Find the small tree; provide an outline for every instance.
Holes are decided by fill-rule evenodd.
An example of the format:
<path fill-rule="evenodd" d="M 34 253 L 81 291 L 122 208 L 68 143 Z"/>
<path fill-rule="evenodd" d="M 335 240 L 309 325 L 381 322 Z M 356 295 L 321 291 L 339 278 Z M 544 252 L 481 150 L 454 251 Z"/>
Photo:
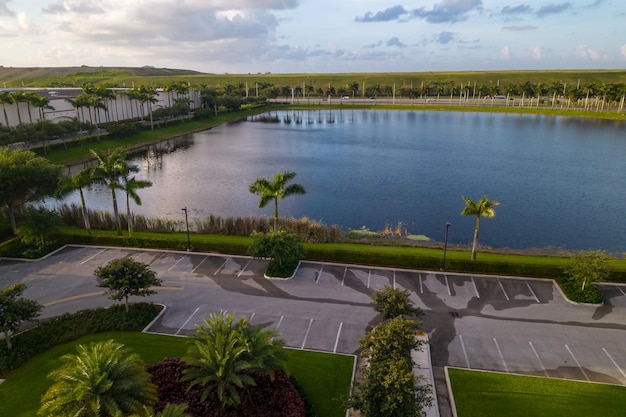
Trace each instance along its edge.
<path fill-rule="evenodd" d="M 381 314 L 384 320 L 402 316 L 413 316 L 419 318 L 423 317 L 423 311 L 419 308 L 414 307 L 410 298 L 410 292 L 407 290 L 396 289 L 386 284 L 383 288 L 373 293 L 374 309 Z"/>
<path fill-rule="evenodd" d="M 278 232 L 278 200 L 281 200 L 290 195 L 302 195 L 306 193 L 305 188 L 299 184 L 287 184 L 297 176 L 294 172 L 285 171 L 276 173 L 271 181 L 266 178 L 257 178 L 249 187 L 249 191 L 254 194 L 261 196 L 257 207 L 261 208 L 265 207 L 270 201 L 274 201 L 274 232 Z"/>
<path fill-rule="evenodd" d="M 94 273 L 98 281 L 98 286 L 108 289 L 107 293 L 111 293 L 110 298 L 114 300 L 125 300 L 126 311 L 128 311 L 128 296 L 146 296 L 156 294 L 156 292 L 149 287 L 156 286 L 161 286 L 161 280 L 156 277 L 156 273 L 148 268 L 148 265 L 134 260 L 130 258 L 123 258 L 110 261 L 107 265 L 97 268 Z"/>
<path fill-rule="evenodd" d="M 487 199 L 486 195 L 483 195 L 479 201 L 472 200 L 465 196 L 462 196 L 463 201 L 465 202 L 465 206 L 460 215 L 476 216 L 475 228 L 472 246 L 471 258 L 472 262 L 476 260 L 476 253 L 480 221 L 481 217 L 490 218 L 495 217 L 495 207 L 499 205 L 500 203 L 496 201 L 492 201 Z"/>
<path fill-rule="evenodd" d="M 288 277 L 292 275 L 296 268 L 300 259 L 304 257 L 304 248 L 301 242 L 300 236 L 296 233 L 281 230 L 277 232 L 261 233 L 253 232 L 252 237 L 255 239 L 248 249 L 248 253 L 256 259 L 270 259 L 266 272 L 267 276 L 278 277 Z"/>
<path fill-rule="evenodd" d="M 22 283 L 18 283 L 7 286 L 0 291 L 0 329 L 4 334 L 8 350 L 12 349 L 11 337 L 12 333 L 19 329 L 20 324 L 24 321 L 31 320 L 37 317 L 40 313 L 42 306 L 34 300 L 26 299 L 21 297 L 27 286 Z"/>
<path fill-rule="evenodd" d="M 22 220 L 18 225 L 17 231 L 18 235 L 22 238 L 22 242 L 29 244 L 35 244 L 40 248 L 45 248 L 47 243 L 50 243 L 50 239 L 59 233 L 61 221 L 56 213 L 43 207 L 36 208 L 32 207 L 28 207 Z"/>
<path fill-rule="evenodd" d="M 576 253 L 572 256 L 569 262 L 564 268 L 565 275 L 571 280 L 581 285 L 581 291 L 584 291 L 586 286 L 594 282 L 600 282 L 605 280 L 609 273 L 609 268 L 608 263 L 609 257 L 602 251 L 586 251 Z"/>

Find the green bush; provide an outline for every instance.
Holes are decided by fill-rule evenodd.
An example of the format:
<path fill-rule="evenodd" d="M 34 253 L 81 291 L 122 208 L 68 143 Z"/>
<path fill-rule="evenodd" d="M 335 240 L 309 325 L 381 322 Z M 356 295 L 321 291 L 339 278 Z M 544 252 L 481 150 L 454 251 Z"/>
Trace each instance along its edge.
<path fill-rule="evenodd" d="M 555 280 L 560 287 L 565 295 L 572 301 L 580 303 L 601 304 L 603 300 L 602 296 L 595 285 L 587 285 L 583 291 L 579 282 L 563 276 L 560 276 Z"/>
<path fill-rule="evenodd" d="M 152 321 L 159 311 L 160 307 L 154 304 L 146 303 L 131 304 L 128 314 L 125 310 L 124 305 L 115 305 L 108 308 L 101 308 L 82 310 L 73 314 L 65 314 L 41 323 L 33 328 L 13 336 L 13 349 L 9 351 L 4 343 L 0 344 L 0 374 L 4 373 L 16 368 L 34 356 L 41 353 L 58 344 L 62 344 L 86 335 L 109 331 L 137 331 L 141 330 Z"/>

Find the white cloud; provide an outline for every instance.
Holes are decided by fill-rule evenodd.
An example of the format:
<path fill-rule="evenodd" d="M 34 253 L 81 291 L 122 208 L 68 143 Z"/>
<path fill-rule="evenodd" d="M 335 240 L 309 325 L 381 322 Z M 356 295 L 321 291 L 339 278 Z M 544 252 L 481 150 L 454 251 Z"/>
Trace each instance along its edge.
<path fill-rule="evenodd" d="M 600 52 L 596 50 L 592 49 L 585 44 L 582 44 L 576 47 L 575 52 L 576 57 L 583 59 L 589 59 L 587 60 L 597 61 L 605 58 L 605 56 Z"/>
<path fill-rule="evenodd" d="M 626 60 L 626 44 L 623 44 L 621 47 L 621 54 L 622 58 Z"/>
<path fill-rule="evenodd" d="M 532 55 L 535 59 L 541 59 L 542 57 L 543 48 L 539 45 L 535 45 L 535 46 L 530 47 L 530 51 Z"/>
<path fill-rule="evenodd" d="M 510 50 L 508 46 L 504 46 L 500 51 L 500 55 L 503 59 L 508 60 L 510 59 Z"/>

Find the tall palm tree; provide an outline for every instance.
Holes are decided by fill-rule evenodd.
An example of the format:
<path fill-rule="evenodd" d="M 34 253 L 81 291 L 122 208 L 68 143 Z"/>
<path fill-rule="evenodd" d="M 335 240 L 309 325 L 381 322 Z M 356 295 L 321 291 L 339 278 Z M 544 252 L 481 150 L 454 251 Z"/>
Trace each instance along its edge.
<path fill-rule="evenodd" d="M 136 165 L 126 165 L 121 177 L 122 182 L 120 187 L 126 194 L 127 218 L 129 237 L 132 237 L 133 229 L 133 221 L 130 206 L 130 198 L 138 205 L 142 204 L 141 199 L 137 193 L 137 190 L 152 186 L 152 182 L 144 180 L 139 180 L 134 176 L 131 177 L 130 174 L 138 172 L 138 169 Z"/>
<path fill-rule="evenodd" d="M 47 97 L 38 96 L 35 98 L 33 98 L 32 103 L 34 106 L 38 108 L 39 114 L 39 120 L 43 121 L 45 118 L 44 110 L 54 110 L 54 107 L 50 105 L 50 99 Z"/>
<path fill-rule="evenodd" d="M 24 92 L 19 90 L 17 91 L 11 92 L 10 95 L 13 101 L 14 104 L 15 102 L 18 117 L 18 121 L 21 126 L 22 122 L 20 110 L 20 103 L 26 101 L 26 96 Z"/>
<path fill-rule="evenodd" d="M 114 214 L 116 225 L 118 235 L 122 235 L 121 227 L 121 223 L 117 201 L 116 190 L 123 189 L 120 178 L 126 171 L 126 152 L 120 149 L 107 153 L 107 155 L 103 155 L 92 149 L 90 151 L 98 161 L 98 166 L 94 168 L 93 177 L 101 181 L 111 190 Z"/>
<path fill-rule="evenodd" d="M 501 203 L 495 201 L 491 201 L 487 199 L 486 195 L 483 195 L 479 201 L 472 200 L 465 196 L 461 196 L 465 204 L 465 208 L 461 211 L 461 215 L 476 216 L 476 220 L 472 248 L 471 260 L 475 262 L 476 256 L 476 251 L 480 221 L 480 217 L 491 218 L 495 216 L 495 207 Z"/>
<path fill-rule="evenodd" d="M 107 109 L 103 98 L 96 96 L 81 96 L 86 98 L 86 102 L 87 106 L 93 113 L 93 118 L 92 123 L 94 123 L 96 130 L 98 143 L 100 140 L 100 131 L 98 123 L 99 117 L 99 110 L 97 112 L 96 109 L 103 109 L 106 111 Z M 91 112 L 90 114 L 90 120 L 91 118 Z"/>
<path fill-rule="evenodd" d="M 83 188 L 88 188 L 99 180 L 94 177 L 94 172 L 93 168 L 86 168 L 81 171 L 73 175 L 64 177 L 55 195 L 55 197 L 59 198 L 75 190 L 79 191 L 81 203 L 81 209 L 85 227 L 89 234 L 91 234 L 91 229 L 88 211 L 85 200 Z"/>
<path fill-rule="evenodd" d="M 129 352 L 123 345 L 110 341 L 92 343 L 87 346 L 81 344 L 77 348 L 77 354 L 68 354 L 61 357 L 62 366 L 49 374 L 49 378 L 55 381 L 42 398 L 42 404 L 38 414 L 42 416 L 82 416 L 109 417 L 139 413 L 143 410 L 144 405 L 151 405 L 157 402 L 157 389 L 151 382 L 151 377 L 144 369 L 144 365 L 138 354 Z"/>
<path fill-rule="evenodd" d="M 24 95 L 25 101 L 27 105 L 28 114 L 29 118 L 29 123 L 31 124 L 33 123 L 31 109 L 31 105 L 33 105 L 38 101 L 40 97 L 37 93 L 33 92 L 26 92 Z"/>
<path fill-rule="evenodd" d="M 13 99 L 11 93 L 7 91 L 2 91 L 4 92 L 0 92 L 0 103 L 2 104 L 5 122 L 6 127 L 9 127 L 9 122 L 6 107 L 7 104 L 13 104 Z"/>
<path fill-rule="evenodd" d="M 254 374 L 263 374 L 273 376 L 274 369 L 284 369 L 284 342 L 275 338 L 278 332 L 263 330 L 259 326 L 251 327 L 247 318 L 234 322 L 235 314 L 211 314 L 209 318 L 204 320 L 204 325 L 196 325 L 196 334 L 186 356 L 182 359 L 191 366 L 184 371 L 182 381 L 190 381 L 191 386 L 199 384 L 205 386 L 200 401 L 205 401 L 209 394 L 215 391 L 223 407 L 237 406 L 240 402 L 240 395 L 247 386 L 255 386 Z"/>
<path fill-rule="evenodd" d="M 117 97 L 114 91 L 110 89 L 103 86 L 101 86 L 95 89 L 94 94 L 98 97 L 102 99 L 105 106 L 104 111 L 105 109 L 105 119 L 108 123 L 110 120 L 108 109 L 112 101 L 116 99 Z M 117 111 L 117 106 L 116 109 Z"/>
<path fill-rule="evenodd" d="M 257 207 L 261 208 L 265 207 L 270 201 L 274 200 L 274 232 L 278 231 L 278 200 L 281 200 L 288 196 L 297 194 L 302 195 L 306 193 L 305 188 L 299 184 L 293 184 L 287 185 L 297 174 L 293 172 L 286 171 L 284 172 L 279 172 L 274 175 L 273 182 L 265 178 L 258 178 L 250 185 L 249 190 L 251 193 L 261 196 Z"/>

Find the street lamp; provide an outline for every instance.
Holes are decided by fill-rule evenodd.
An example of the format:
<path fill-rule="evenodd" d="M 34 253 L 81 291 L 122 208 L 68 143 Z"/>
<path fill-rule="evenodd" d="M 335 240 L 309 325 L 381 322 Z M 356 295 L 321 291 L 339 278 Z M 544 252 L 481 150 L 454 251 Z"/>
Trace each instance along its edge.
<path fill-rule="evenodd" d="M 185 207 L 181 209 L 183 210 L 185 214 L 185 220 L 186 224 L 187 238 L 188 242 L 187 251 L 191 251 L 190 235 L 188 219 L 188 212 L 187 207 Z"/>
<path fill-rule="evenodd" d="M 445 231 L 444 250 L 443 257 L 442 270 L 445 270 L 446 264 L 446 258 L 447 246 L 448 240 L 449 228 L 451 225 L 452 224 L 448 221 L 445 225 L 446 227 Z"/>

